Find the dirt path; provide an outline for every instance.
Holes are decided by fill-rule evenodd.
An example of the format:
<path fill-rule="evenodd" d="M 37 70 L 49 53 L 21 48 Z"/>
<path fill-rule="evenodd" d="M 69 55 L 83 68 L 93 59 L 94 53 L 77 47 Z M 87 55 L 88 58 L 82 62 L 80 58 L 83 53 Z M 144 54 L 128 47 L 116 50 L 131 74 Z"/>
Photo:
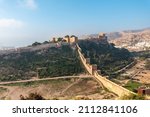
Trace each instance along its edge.
<path fill-rule="evenodd" d="M 90 75 L 86 75 L 84 76 L 69 76 L 55 77 L 51 78 L 37 79 L 24 80 L 16 81 L 4 82 L 0 82 L 0 85 L 13 84 L 18 83 L 22 83 L 31 82 L 40 81 L 53 80 L 64 79 L 77 78 L 90 78 L 94 77 Z"/>
<path fill-rule="evenodd" d="M 133 62 L 127 65 L 123 68 L 115 72 L 114 74 L 121 73 L 123 71 L 124 71 L 135 63 L 135 61 L 133 61 Z"/>
<path fill-rule="evenodd" d="M 60 94 L 62 95 L 73 86 L 79 82 L 80 82 L 81 79 L 76 79 L 78 80 L 74 82 L 64 89 Z"/>

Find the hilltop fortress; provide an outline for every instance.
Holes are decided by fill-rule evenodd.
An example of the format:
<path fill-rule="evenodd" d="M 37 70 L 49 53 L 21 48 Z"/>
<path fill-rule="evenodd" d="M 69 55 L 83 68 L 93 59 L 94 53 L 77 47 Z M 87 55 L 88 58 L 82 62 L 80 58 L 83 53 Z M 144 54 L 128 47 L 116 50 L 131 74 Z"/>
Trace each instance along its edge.
<path fill-rule="evenodd" d="M 96 38 L 91 37 L 88 39 L 92 39 L 91 40 L 99 43 L 100 42 L 102 44 L 108 44 L 107 37 L 105 34 L 106 33 L 99 33 L 98 37 Z"/>
<path fill-rule="evenodd" d="M 55 37 L 53 37 L 51 42 L 50 40 L 50 42 L 54 43 L 65 42 L 70 44 L 77 43 L 79 39 L 78 38 L 77 36 L 73 35 L 71 36 L 67 35 L 63 37 L 57 37 L 59 38 Z M 95 38 L 91 37 L 87 38 L 89 39 L 96 42 L 101 42 L 103 44 L 108 44 L 107 37 L 105 34 L 106 33 L 99 33 L 98 37 Z"/>
<path fill-rule="evenodd" d="M 62 37 L 56 38 L 55 36 L 52 40 L 53 43 L 64 42 L 71 44 L 79 42 L 78 41 L 78 37 L 77 37 L 73 35 L 71 36 L 67 35 L 63 38 Z"/>

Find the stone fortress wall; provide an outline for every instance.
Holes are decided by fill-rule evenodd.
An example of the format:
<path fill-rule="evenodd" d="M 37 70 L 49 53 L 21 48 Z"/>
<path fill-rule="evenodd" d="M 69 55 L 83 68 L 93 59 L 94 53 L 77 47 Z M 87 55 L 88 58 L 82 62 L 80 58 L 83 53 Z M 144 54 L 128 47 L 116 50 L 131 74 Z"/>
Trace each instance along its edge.
<path fill-rule="evenodd" d="M 120 86 L 117 84 L 109 80 L 105 77 L 100 75 L 100 70 L 97 70 L 97 66 L 95 65 L 91 65 L 90 62 L 90 58 L 85 58 L 83 54 L 82 55 L 82 51 L 78 44 L 75 46 L 77 46 L 77 50 L 80 58 L 84 66 L 88 72 L 92 75 L 99 81 L 103 84 L 102 85 L 110 91 L 111 91 L 121 97 L 121 96 L 133 94 L 133 95 L 137 95 L 135 93 L 130 91 L 125 88 L 124 88 L 121 86 Z"/>
<path fill-rule="evenodd" d="M 85 58 L 83 54 L 80 52 L 82 51 L 78 44 L 77 45 L 77 50 L 80 58 L 83 64 L 87 71 L 91 74 L 93 74 L 92 65 L 90 65 L 90 58 Z"/>

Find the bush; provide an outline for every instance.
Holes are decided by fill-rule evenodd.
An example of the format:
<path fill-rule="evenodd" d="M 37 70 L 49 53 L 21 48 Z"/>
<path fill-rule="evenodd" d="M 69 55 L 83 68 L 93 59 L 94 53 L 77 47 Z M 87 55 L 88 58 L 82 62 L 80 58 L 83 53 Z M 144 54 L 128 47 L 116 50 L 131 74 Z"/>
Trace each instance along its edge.
<path fill-rule="evenodd" d="M 38 42 L 37 42 L 36 42 L 31 45 L 33 46 L 37 46 L 42 44 Z"/>
<path fill-rule="evenodd" d="M 141 86 L 143 85 L 141 83 L 130 80 L 130 81 L 127 82 L 127 85 L 126 83 L 124 87 L 131 91 L 134 91 Z"/>
<path fill-rule="evenodd" d="M 144 96 L 131 94 L 132 95 L 125 95 L 120 98 L 122 100 L 144 100 L 146 98 Z"/>
<path fill-rule="evenodd" d="M 20 94 L 20 99 L 23 100 L 45 100 L 40 94 L 36 93 L 31 93 L 26 97 L 25 97 L 21 95 Z"/>

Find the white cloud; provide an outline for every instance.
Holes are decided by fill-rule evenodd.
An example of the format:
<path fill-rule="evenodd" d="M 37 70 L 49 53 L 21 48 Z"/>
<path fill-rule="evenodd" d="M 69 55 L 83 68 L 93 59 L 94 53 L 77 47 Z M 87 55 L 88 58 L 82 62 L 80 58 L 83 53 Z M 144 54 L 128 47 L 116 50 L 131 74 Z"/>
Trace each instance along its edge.
<path fill-rule="evenodd" d="M 0 28 L 19 28 L 23 26 L 25 24 L 23 22 L 15 19 L 0 19 Z"/>
<path fill-rule="evenodd" d="M 19 5 L 23 7 L 26 7 L 30 9 L 36 9 L 37 7 L 37 5 L 36 0 L 18 0 Z"/>

